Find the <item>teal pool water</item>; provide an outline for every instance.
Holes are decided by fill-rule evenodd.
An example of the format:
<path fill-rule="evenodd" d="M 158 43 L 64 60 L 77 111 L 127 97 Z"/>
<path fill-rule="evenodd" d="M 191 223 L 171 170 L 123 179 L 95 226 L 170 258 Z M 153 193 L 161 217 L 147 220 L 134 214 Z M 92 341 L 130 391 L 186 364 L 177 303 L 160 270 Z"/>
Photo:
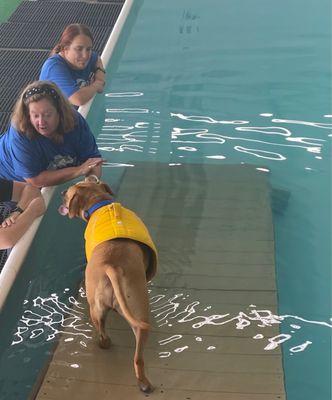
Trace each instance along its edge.
<path fill-rule="evenodd" d="M 287 400 L 331 400 L 331 394 L 331 184 L 331 149 L 332 121 L 331 98 L 331 5 L 329 0 L 298 0 L 276 2 L 271 0 L 207 0 L 203 2 L 184 0 L 137 0 L 133 8 L 107 71 L 108 81 L 104 96 L 97 96 L 88 118 L 106 162 L 103 178 L 117 188 L 124 166 L 134 166 L 137 161 L 153 161 L 169 163 L 171 169 L 182 163 L 253 164 L 268 173 L 272 187 L 281 190 L 281 197 L 276 199 L 274 218 L 279 306 L 278 315 L 282 317 L 281 336 L 271 341 L 271 345 L 281 346 L 283 351 Z M 74 312 L 69 308 L 75 304 L 74 294 L 82 276 L 84 261 L 82 237 L 83 225 L 59 217 L 55 211 L 59 201 L 59 189 L 43 222 L 37 238 L 0 318 L 0 344 L 0 397 L 9 400 L 27 398 L 43 365 L 50 357 L 57 336 L 65 327 L 72 326 L 72 334 L 84 341 L 89 334 L 80 320 L 79 304 Z"/>
<path fill-rule="evenodd" d="M 108 162 L 105 177 L 112 182 L 123 164 L 134 166 L 136 161 L 157 161 L 169 163 L 174 168 L 181 163 L 251 163 L 269 172 L 272 188 L 283 190 L 276 200 L 274 216 L 279 307 L 279 315 L 283 317 L 281 337 L 274 339 L 283 349 L 287 400 L 329 400 L 331 396 L 331 205 L 331 149 L 332 127 L 331 90 L 331 2 L 299 0 L 277 2 L 263 0 L 243 1 L 208 0 L 204 2 L 147 0 L 139 3 L 128 21 L 127 30 L 122 36 L 114 58 L 108 69 L 108 84 L 105 98 L 98 97 L 94 109 L 98 114 L 91 113 L 89 119 L 98 137 L 98 144 Z M 284 203 L 288 193 L 288 202 L 281 213 Z"/>

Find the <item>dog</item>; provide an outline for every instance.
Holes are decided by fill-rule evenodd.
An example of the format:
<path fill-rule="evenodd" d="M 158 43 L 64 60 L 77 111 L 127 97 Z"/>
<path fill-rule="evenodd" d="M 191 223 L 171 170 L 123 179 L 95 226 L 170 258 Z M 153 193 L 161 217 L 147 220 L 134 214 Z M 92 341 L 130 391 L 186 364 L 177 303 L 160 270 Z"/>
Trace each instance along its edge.
<path fill-rule="evenodd" d="M 153 387 L 145 375 L 143 352 L 150 328 L 149 319 L 150 314 L 147 287 L 147 282 L 151 280 L 156 273 L 158 257 L 156 248 L 145 225 L 134 212 L 123 207 L 120 203 L 114 202 L 112 189 L 106 184 L 94 176 L 89 176 L 83 181 L 75 184 L 62 193 L 62 204 L 59 208 L 60 214 L 69 216 L 69 218 L 80 217 L 88 223 L 85 232 L 85 246 L 87 261 L 85 280 L 87 299 L 89 306 L 91 319 L 99 335 L 99 344 L 101 348 L 109 348 L 110 340 L 105 331 L 105 320 L 109 309 L 114 309 L 127 320 L 133 330 L 136 340 L 136 345 L 134 357 L 134 368 L 139 388 L 145 393 L 153 392 Z"/>

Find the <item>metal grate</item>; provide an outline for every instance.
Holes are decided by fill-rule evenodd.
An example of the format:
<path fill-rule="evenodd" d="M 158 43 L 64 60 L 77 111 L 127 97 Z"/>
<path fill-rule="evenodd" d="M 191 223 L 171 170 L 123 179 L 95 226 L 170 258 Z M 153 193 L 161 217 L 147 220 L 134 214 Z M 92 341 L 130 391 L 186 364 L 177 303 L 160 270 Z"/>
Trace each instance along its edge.
<path fill-rule="evenodd" d="M 17 48 L 36 48 L 36 43 L 38 39 L 43 33 L 45 29 L 45 23 L 36 23 L 32 24 L 24 22 L 22 23 L 12 23 L 8 22 L 0 25 L 0 47 Z"/>
<path fill-rule="evenodd" d="M 23 1 L 14 12 L 9 19 L 9 22 L 17 22 L 22 23 L 26 22 L 33 23 L 37 23 L 42 21 L 48 23 L 52 23 L 56 25 L 66 25 L 72 23 L 82 23 L 93 26 L 114 26 L 115 23 L 119 15 L 123 5 L 122 3 L 89 3 L 73 1 L 66 2 L 64 1 Z"/>
<path fill-rule="evenodd" d="M 0 50 L 0 111 L 3 113 L 11 112 L 19 93 L 28 83 L 38 79 L 41 67 L 48 55 L 48 52 L 39 51 L 9 50 Z"/>
<path fill-rule="evenodd" d="M 18 80 L 22 79 L 27 80 L 27 75 L 29 78 L 28 80 L 34 80 L 38 78 L 40 69 L 42 65 L 48 56 L 48 52 L 44 51 L 37 51 L 29 50 L 31 51 L 17 50 L 0 50 L 0 79 L 5 76 L 11 76 L 12 81 L 14 77 L 14 82 L 4 82 L 3 86 L 10 86 L 14 84 Z"/>
<path fill-rule="evenodd" d="M 6 23 L 0 24 L 0 48 L 6 48 L 21 49 L 27 47 L 31 49 L 44 49 L 49 51 L 55 46 L 67 24 L 55 25 L 51 23 L 31 23 L 33 24 L 25 23 L 10 22 Z M 107 40 L 113 29 L 113 25 L 111 26 L 89 26 L 94 38 L 94 50 L 101 53 L 105 45 Z"/>
<path fill-rule="evenodd" d="M 124 4 L 125 0 L 95 0 L 97 1 L 91 0 L 83 0 L 80 2 L 89 3 L 103 3 L 118 4 Z M 71 2 L 77 2 L 77 0 L 67 0 L 65 1 Z M 49 0 L 37 0 L 40 1 L 51 1 Z M 65 0 L 53 0 L 56 1 L 63 1 Z M 37 1 L 35 0 L 29 0 L 32 1 Z"/>
<path fill-rule="evenodd" d="M 6 131 L 10 124 L 11 113 L 9 112 L 0 112 L 0 135 Z"/>
<path fill-rule="evenodd" d="M 65 27 L 71 23 L 83 23 L 89 26 L 94 37 L 94 48 L 97 52 L 101 53 L 111 33 L 123 6 L 125 0 L 118 0 L 94 2 L 72 0 L 66 1 L 61 0 L 57 1 L 45 0 L 41 1 L 23 1 L 13 13 L 6 23 L 0 23 L 0 74 L 0 133 L 8 127 L 12 109 L 21 90 L 29 83 L 38 79 L 42 65 L 49 55 L 49 51 L 54 47 Z"/>
<path fill-rule="evenodd" d="M 118 3 L 124 4 L 125 0 L 98 0 L 98 2 L 103 3 L 109 3 L 120 4 Z M 85 0 L 88 1 L 90 0 Z"/>

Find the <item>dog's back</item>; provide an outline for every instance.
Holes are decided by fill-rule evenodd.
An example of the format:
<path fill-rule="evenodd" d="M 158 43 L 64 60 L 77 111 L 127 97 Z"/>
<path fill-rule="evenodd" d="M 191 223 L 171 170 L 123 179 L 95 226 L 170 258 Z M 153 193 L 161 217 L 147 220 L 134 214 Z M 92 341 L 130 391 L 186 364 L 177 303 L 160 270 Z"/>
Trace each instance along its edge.
<path fill-rule="evenodd" d="M 119 239 L 129 239 L 145 245 L 150 251 L 149 264 L 146 272 L 147 276 L 147 281 L 150 281 L 156 273 L 157 265 L 157 251 L 155 246 L 146 227 L 140 218 L 132 211 L 123 207 L 120 203 L 112 203 L 112 204 L 105 206 L 94 212 L 88 222 L 85 232 L 85 245 L 87 260 L 89 261 L 95 248 L 102 243 L 110 240 Z"/>

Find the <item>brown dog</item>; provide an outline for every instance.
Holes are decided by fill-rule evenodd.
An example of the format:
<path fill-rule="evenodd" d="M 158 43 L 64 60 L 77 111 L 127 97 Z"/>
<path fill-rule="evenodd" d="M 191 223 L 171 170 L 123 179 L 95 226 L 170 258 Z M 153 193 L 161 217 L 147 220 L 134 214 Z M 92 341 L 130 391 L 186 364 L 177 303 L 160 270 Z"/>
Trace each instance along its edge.
<path fill-rule="evenodd" d="M 149 302 L 147 290 L 147 282 L 155 275 L 157 263 L 157 251 L 143 222 L 131 211 L 122 207 L 120 203 L 113 202 L 112 192 L 107 184 L 99 182 L 98 178 L 93 176 L 70 187 L 63 194 L 63 204 L 58 211 L 63 215 L 68 214 L 70 218 L 79 217 L 88 222 L 85 233 L 87 262 L 85 279 L 87 298 L 90 308 L 91 319 L 99 334 L 99 346 L 107 349 L 110 345 L 110 340 L 105 331 L 105 319 L 110 308 L 115 309 L 126 319 L 133 329 L 136 339 L 136 346 L 134 358 L 134 367 L 139 387 L 143 392 L 148 393 L 154 389 L 145 375 L 143 355 L 144 345 L 148 337 L 149 327 Z"/>

